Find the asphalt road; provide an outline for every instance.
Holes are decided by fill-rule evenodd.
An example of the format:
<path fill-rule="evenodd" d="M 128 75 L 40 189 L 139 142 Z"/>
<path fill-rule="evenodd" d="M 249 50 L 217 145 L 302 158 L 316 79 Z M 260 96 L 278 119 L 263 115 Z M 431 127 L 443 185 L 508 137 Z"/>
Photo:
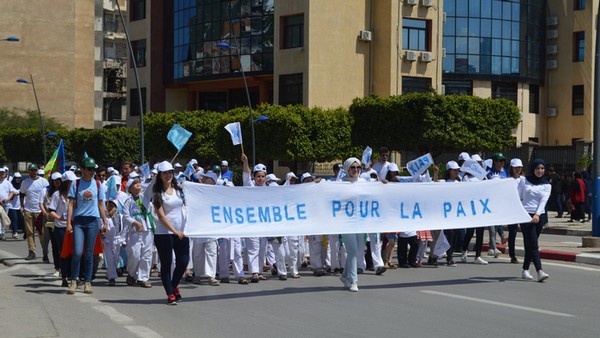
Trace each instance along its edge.
<path fill-rule="evenodd" d="M 544 269 L 551 277 L 544 283 L 520 280 L 520 265 L 510 264 L 506 258 L 489 258 L 490 265 L 459 264 L 456 268 L 449 267 L 390 270 L 380 277 L 369 272 L 360 276 L 358 294 L 344 290 L 338 278 L 333 276 L 315 277 L 308 271 L 301 271 L 302 279 L 284 281 L 270 280 L 244 286 L 235 284 L 217 286 L 182 284 L 181 289 L 184 299 L 178 306 L 168 306 L 160 281 L 153 275 L 154 288 L 126 287 L 123 277 L 115 287 L 105 286 L 102 273 L 94 283 L 93 295 L 85 295 L 80 291 L 74 295 L 66 295 L 57 278 L 51 276 L 52 266 L 41 262 L 27 263 L 16 258 L 26 253 L 26 242 L 0 242 L 0 256 L 18 263 L 11 267 L 0 265 L 0 332 L 3 337 L 176 337 L 443 337 L 600 337 L 600 269 L 592 266 L 546 262 Z"/>

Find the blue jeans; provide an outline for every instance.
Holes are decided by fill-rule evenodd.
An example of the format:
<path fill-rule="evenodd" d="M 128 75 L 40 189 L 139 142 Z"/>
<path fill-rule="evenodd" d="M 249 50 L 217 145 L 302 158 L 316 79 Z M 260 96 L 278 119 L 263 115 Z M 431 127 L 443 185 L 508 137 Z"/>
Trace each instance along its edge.
<path fill-rule="evenodd" d="M 364 256 L 364 249 L 362 246 L 364 234 L 342 234 L 343 243 L 346 248 L 347 256 L 343 274 L 344 277 L 353 282 L 358 282 L 357 268 L 358 258 L 360 256 Z"/>
<path fill-rule="evenodd" d="M 60 258 L 61 253 L 65 235 L 66 231 L 66 228 L 62 228 L 54 227 L 54 236 L 56 240 L 57 254 L 53 259 L 58 260 L 61 273 L 63 279 L 66 279 L 70 275 L 69 272 L 71 258 L 69 257 L 65 259 Z"/>
<path fill-rule="evenodd" d="M 160 261 L 161 278 L 166 294 L 170 295 L 174 294 L 172 289 L 177 288 L 189 262 L 189 238 L 185 237 L 182 239 L 175 235 L 169 234 L 156 234 L 154 237 L 154 243 L 157 249 Z M 173 257 L 173 251 L 175 254 L 175 267 L 171 275 L 171 268 Z"/>
<path fill-rule="evenodd" d="M 19 228 L 24 229 L 24 216 L 22 212 L 18 209 L 9 209 L 8 211 L 8 215 L 11 221 L 11 229 L 13 234 L 16 234 Z"/>
<path fill-rule="evenodd" d="M 545 213 L 540 216 L 540 221 L 537 223 L 531 223 L 521 224 L 521 231 L 523 235 L 524 246 L 525 250 L 525 255 L 523 265 L 523 270 L 529 270 L 530 265 L 533 261 L 536 271 L 542 270 L 542 265 L 539 252 L 538 239 L 542 231 L 543 227 L 547 222 L 547 214 Z M 533 217 L 533 213 L 529 215 Z"/>
<path fill-rule="evenodd" d="M 95 242 L 99 229 L 99 221 L 97 217 L 78 216 L 73 219 L 73 241 L 74 251 L 71 263 L 71 280 L 77 280 L 80 268 L 80 262 L 83 254 L 84 262 L 84 282 L 91 282 L 93 267 L 93 254 Z"/>

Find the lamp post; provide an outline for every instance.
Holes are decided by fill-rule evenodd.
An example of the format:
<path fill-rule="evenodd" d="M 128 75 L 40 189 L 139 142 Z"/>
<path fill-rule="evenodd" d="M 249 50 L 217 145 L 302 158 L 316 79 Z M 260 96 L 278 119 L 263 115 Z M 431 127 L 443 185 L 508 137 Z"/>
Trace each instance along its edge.
<path fill-rule="evenodd" d="M 36 103 L 39 117 L 40 126 L 40 130 L 43 142 L 43 161 L 44 166 L 47 162 L 46 153 L 46 137 L 44 129 L 43 121 L 38 99 L 32 74 L 30 74 L 30 81 L 28 81 L 22 78 L 17 79 L 16 82 L 21 83 L 28 84 L 32 85 L 33 90 Z"/>
<path fill-rule="evenodd" d="M 244 85 L 245 89 L 248 106 L 250 115 L 251 126 L 252 148 L 252 163 L 253 167 L 256 163 L 255 156 L 255 136 L 254 125 L 255 121 L 253 115 L 253 111 L 246 78 L 242 63 L 241 56 L 240 48 L 237 46 L 232 46 L 224 42 L 215 43 L 217 47 L 229 49 L 236 49 L 237 53 L 240 63 L 240 68 L 242 75 Z M 234 43 L 236 41 L 234 37 L 233 39 Z"/>
<path fill-rule="evenodd" d="M 17 42 L 21 40 L 18 37 L 14 36 L 8 36 L 8 37 L 0 39 L 0 41 L 2 41 Z"/>

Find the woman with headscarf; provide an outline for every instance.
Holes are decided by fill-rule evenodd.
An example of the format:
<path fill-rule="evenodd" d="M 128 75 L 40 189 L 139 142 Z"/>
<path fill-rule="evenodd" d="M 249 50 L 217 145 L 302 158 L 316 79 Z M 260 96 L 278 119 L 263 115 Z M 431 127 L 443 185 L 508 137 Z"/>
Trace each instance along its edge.
<path fill-rule="evenodd" d="M 530 169 L 529 173 L 524 179 L 520 180 L 518 187 L 518 192 L 524 208 L 532 218 L 531 223 L 521 224 L 521 231 L 523 235 L 525 254 L 523 265 L 522 278 L 528 280 L 534 279 L 529 272 L 530 264 L 533 262 L 538 275 L 537 282 L 542 282 L 550 277 L 542 269 L 542 265 L 539 252 L 538 239 L 544 226 L 548 220 L 545 208 L 551 192 L 551 186 L 545 176 L 545 162 L 539 158 L 530 163 Z"/>

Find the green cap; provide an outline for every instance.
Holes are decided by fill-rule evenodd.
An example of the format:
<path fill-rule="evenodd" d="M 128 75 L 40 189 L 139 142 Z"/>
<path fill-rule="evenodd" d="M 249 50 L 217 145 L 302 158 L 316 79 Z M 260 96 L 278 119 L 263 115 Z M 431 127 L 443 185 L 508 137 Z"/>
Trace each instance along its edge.
<path fill-rule="evenodd" d="M 32 163 L 32 165 L 31 163 L 28 167 L 28 170 L 38 170 L 38 166 L 37 165 Z"/>
<path fill-rule="evenodd" d="M 495 153 L 492 157 L 493 160 L 496 161 L 505 160 L 505 156 L 502 153 L 498 152 L 499 153 Z"/>
<path fill-rule="evenodd" d="M 96 167 L 96 163 L 94 159 L 90 157 L 85 157 L 81 162 L 81 167 L 88 168 L 94 168 Z"/>
<path fill-rule="evenodd" d="M 212 168 L 213 173 L 214 172 L 218 171 L 219 173 L 221 170 L 221 166 L 218 165 L 214 165 Z"/>

